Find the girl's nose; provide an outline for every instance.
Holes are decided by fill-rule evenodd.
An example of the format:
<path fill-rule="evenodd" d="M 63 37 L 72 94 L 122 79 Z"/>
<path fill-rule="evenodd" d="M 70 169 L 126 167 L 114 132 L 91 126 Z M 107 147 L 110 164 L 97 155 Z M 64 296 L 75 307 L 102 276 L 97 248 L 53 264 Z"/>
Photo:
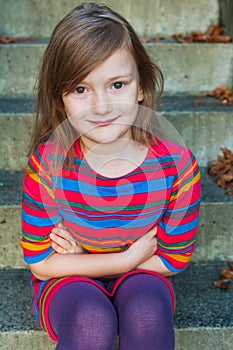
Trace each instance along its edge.
<path fill-rule="evenodd" d="M 100 94 L 94 98 L 93 101 L 91 109 L 92 113 L 94 113 L 100 115 L 105 115 L 111 112 L 112 110 L 112 105 L 109 100 L 106 94 Z"/>

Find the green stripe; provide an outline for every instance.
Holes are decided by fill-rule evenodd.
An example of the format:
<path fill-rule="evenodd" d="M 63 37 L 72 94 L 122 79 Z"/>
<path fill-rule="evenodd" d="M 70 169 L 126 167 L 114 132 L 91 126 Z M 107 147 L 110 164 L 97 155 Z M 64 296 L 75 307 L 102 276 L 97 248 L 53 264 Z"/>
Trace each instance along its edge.
<path fill-rule="evenodd" d="M 175 247 L 173 242 L 169 244 L 164 242 L 158 238 L 157 237 L 157 241 L 159 245 L 163 247 L 168 248 L 171 250 L 175 250 L 180 247 L 184 247 L 184 248 L 192 244 L 195 240 L 196 239 L 191 239 L 184 242 L 175 243 Z"/>
<path fill-rule="evenodd" d="M 127 208 L 130 210 L 138 210 L 142 209 L 155 207 L 155 205 L 157 206 L 161 204 L 163 205 L 167 205 L 169 202 L 169 200 L 165 200 L 167 201 L 162 201 L 139 205 L 130 205 L 132 206 L 127 205 Z M 78 208 L 82 208 L 90 211 L 90 206 L 88 205 L 83 205 L 79 203 L 75 202 L 68 201 L 60 199 L 57 199 L 57 203 L 61 203 L 64 205 L 72 206 Z M 113 210 L 118 210 L 121 208 L 125 209 L 125 206 L 122 207 L 118 206 L 108 206 L 104 207 L 100 206 L 98 208 L 95 204 L 95 210 L 99 208 L 100 208 L 101 212 L 104 209 L 106 209 L 106 211 Z"/>
<path fill-rule="evenodd" d="M 23 230 L 22 231 L 23 237 L 32 241 L 43 241 L 48 237 L 44 236 L 46 237 L 42 236 L 44 237 L 38 236 L 36 236 L 28 233 Z"/>
<path fill-rule="evenodd" d="M 40 161 L 40 165 L 41 163 L 46 169 L 47 170 L 48 170 L 48 166 L 42 157 L 43 156 L 39 153 L 38 148 L 35 152 L 35 153 Z"/>

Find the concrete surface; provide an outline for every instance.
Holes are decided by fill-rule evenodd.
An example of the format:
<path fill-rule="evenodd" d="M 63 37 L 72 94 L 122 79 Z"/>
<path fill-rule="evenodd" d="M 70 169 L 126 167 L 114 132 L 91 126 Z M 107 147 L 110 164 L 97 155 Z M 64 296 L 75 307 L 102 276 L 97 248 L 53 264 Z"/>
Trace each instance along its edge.
<path fill-rule="evenodd" d="M 153 43 L 145 44 L 146 49 L 149 53 L 154 61 L 158 64 L 164 73 L 165 83 L 165 92 L 175 94 L 181 93 L 190 94 L 195 94 L 201 92 L 212 91 L 216 86 L 225 85 L 232 86 L 233 76 L 233 44 L 180 44 L 173 42 L 166 41 L 166 42 Z M 12 44 L 0 44 L 0 54 L 2 62 L 2 68 L 0 72 L 0 96 L 19 97 L 32 96 L 35 86 L 38 69 L 40 64 L 41 58 L 46 46 L 46 42 L 24 42 Z"/>
<path fill-rule="evenodd" d="M 220 23 L 224 28 L 224 33 L 233 36 L 233 1 L 231 0 L 222 0 L 219 2 L 220 8 Z"/>
<path fill-rule="evenodd" d="M 115 10 L 123 15 L 134 27 L 137 32 L 143 36 L 166 35 L 171 35 L 175 33 L 181 33 L 186 34 L 194 30 L 207 31 L 210 25 L 218 23 L 219 11 L 219 5 L 217 0 L 203 0 L 195 1 L 183 0 L 182 2 L 178 0 L 173 1 L 169 0 L 147 0 L 146 3 L 139 0 L 108 0 L 104 2 Z M 37 1 L 27 0 L 20 0 L 20 7 L 18 0 L 12 0 L 8 1 L 0 0 L 0 6 L 1 10 L 0 31 L 1 35 L 40 38 L 48 38 L 58 21 L 73 8 L 83 2 L 88 1 L 64 0 Z"/>
<path fill-rule="evenodd" d="M 226 267 L 225 263 L 213 263 L 201 265 L 191 264 L 187 270 L 174 278 L 175 283 L 176 301 L 175 324 L 176 350 L 232 350 L 233 338 L 233 322 L 232 315 L 229 311 L 231 307 L 233 294 L 233 286 L 228 291 L 223 292 L 213 286 L 213 282 L 218 280 L 221 269 Z M 38 326 L 35 322 L 31 312 L 31 293 L 27 281 L 30 275 L 29 271 L 22 269 L 18 270 L 0 270 L 0 276 L 1 280 L 0 289 L 0 294 L 4 296 L 1 303 L 0 310 L 0 344 L 2 350 L 30 350 L 28 349 L 41 350 L 43 349 L 50 350 L 55 348 L 55 344 L 49 340 L 46 334 L 39 330 Z"/>
<path fill-rule="evenodd" d="M 222 153 L 220 147 L 226 147 L 233 150 L 233 139 L 232 135 L 233 125 L 233 106 L 220 106 L 219 101 L 212 98 L 205 98 L 203 105 L 198 105 L 194 102 L 198 99 L 198 95 L 194 96 L 181 95 L 179 96 L 165 96 L 162 100 L 162 107 L 159 108 L 159 114 L 173 125 L 178 131 L 186 144 L 195 154 L 199 162 L 200 166 L 207 166 L 209 162 L 216 159 L 217 155 Z M 34 105 L 32 99 L 16 99 L 2 98 L 0 101 L 0 169 L 11 170 L 20 170 L 25 166 L 27 159 L 27 149 L 32 131 L 33 123 L 33 115 Z"/>

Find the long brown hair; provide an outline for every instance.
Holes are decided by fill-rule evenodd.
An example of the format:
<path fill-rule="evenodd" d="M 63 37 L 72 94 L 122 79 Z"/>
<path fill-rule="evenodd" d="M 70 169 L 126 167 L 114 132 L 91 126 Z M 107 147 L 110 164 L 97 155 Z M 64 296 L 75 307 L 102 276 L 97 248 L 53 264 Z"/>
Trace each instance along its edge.
<path fill-rule="evenodd" d="M 139 38 L 130 24 L 120 15 L 106 6 L 94 3 L 86 3 L 77 7 L 62 19 L 55 28 L 53 32 L 49 43 L 45 51 L 38 80 L 38 92 L 36 110 L 36 120 L 30 146 L 29 155 L 41 144 L 51 139 L 55 131 L 67 118 L 64 108 L 62 97 L 65 91 L 68 93 L 74 90 L 77 86 L 96 66 L 109 57 L 118 49 L 124 46 L 128 48 L 134 59 L 138 68 L 140 88 L 144 91 L 144 99 L 140 104 L 145 107 L 154 110 L 155 104 L 159 98 L 163 90 L 163 76 L 158 66 L 152 62 Z M 146 113 L 141 121 L 138 121 L 137 126 L 131 126 L 131 137 L 136 141 L 147 145 L 151 142 L 147 132 L 153 113 Z M 75 132 L 71 125 L 67 121 L 65 130 L 60 129 L 56 137 L 58 142 L 65 147 L 67 141 L 73 137 Z"/>

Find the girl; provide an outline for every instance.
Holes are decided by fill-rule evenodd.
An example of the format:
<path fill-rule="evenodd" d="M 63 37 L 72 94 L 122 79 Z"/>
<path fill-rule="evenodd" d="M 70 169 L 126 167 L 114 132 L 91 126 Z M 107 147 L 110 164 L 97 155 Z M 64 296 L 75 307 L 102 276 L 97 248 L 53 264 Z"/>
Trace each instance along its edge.
<path fill-rule="evenodd" d="M 23 236 L 21 242 L 25 260 L 32 272 L 31 285 L 33 292 L 33 310 L 40 324 L 57 343 L 56 350 L 114 350 L 118 334 L 120 350 L 174 350 L 174 330 L 173 326 L 174 294 L 170 277 L 186 268 L 193 253 L 199 213 L 200 191 L 200 177 L 197 163 L 191 151 L 185 147 L 157 136 L 161 126 L 153 112 L 155 103 L 162 91 L 163 79 L 159 68 L 152 63 L 135 32 L 126 20 L 107 7 L 93 3 L 77 7 L 60 22 L 55 29 L 45 53 L 39 79 L 36 122 L 25 177 L 22 210 Z"/>

